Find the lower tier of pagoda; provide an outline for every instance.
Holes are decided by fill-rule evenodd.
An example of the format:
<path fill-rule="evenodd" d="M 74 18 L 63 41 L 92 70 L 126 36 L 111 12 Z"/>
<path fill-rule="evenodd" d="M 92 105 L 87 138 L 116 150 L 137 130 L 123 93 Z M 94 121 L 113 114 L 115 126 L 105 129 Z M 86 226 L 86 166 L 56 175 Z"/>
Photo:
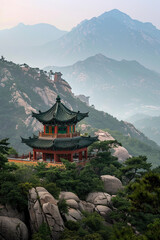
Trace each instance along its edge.
<path fill-rule="evenodd" d="M 87 147 L 91 145 L 94 142 L 98 140 L 98 138 L 96 137 L 90 137 L 79 136 L 71 138 L 61 138 L 49 139 L 39 138 L 35 136 L 32 138 L 26 139 L 22 138 L 22 142 L 29 146 L 29 147 L 33 148 L 33 160 L 38 160 L 37 155 L 41 154 L 41 158 L 45 161 L 49 159 L 51 161 L 49 162 L 54 162 L 56 163 L 62 161 L 59 159 L 66 159 L 72 162 L 73 161 L 73 157 L 78 155 L 79 160 L 82 160 L 83 155 L 86 160 L 87 158 Z"/>
<path fill-rule="evenodd" d="M 55 151 L 40 149 L 33 149 L 33 160 L 38 160 L 39 155 L 41 152 L 41 158 L 43 161 L 47 161 L 57 163 L 61 162 L 61 159 L 65 159 L 71 162 L 73 162 L 73 159 L 75 156 L 79 158 L 77 159 L 80 161 L 84 158 L 86 161 L 87 159 L 87 148 L 82 148 L 84 149 L 80 149 L 69 151 L 71 150 L 59 151 Z"/>

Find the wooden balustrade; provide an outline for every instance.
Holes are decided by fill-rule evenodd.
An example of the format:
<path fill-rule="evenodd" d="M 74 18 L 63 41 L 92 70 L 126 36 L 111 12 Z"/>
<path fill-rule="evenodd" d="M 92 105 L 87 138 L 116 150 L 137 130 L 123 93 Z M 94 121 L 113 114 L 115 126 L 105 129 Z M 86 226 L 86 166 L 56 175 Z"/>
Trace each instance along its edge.
<path fill-rule="evenodd" d="M 78 136 L 80 136 L 80 132 L 69 133 L 63 134 L 55 134 L 49 133 L 39 132 L 39 137 L 41 138 L 45 137 L 43 138 L 70 138 Z"/>

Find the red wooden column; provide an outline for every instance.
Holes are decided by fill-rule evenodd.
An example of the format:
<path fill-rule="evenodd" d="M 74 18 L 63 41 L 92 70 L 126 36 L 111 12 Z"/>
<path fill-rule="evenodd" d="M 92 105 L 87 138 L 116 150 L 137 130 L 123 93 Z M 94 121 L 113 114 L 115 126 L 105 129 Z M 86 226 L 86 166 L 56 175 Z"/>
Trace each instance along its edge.
<path fill-rule="evenodd" d="M 46 133 L 46 126 L 44 124 L 44 133 Z"/>
<path fill-rule="evenodd" d="M 70 131 L 70 126 L 67 126 L 67 133 L 71 132 Z"/>
<path fill-rule="evenodd" d="M 82 160 L 82 152 L 83 151 L 79 152 L 79 160 Z"/>
<path fill-rule="evenodd" d="M 71 153 L 70 156 L 70 161 L 73 162 L 73 153 Z"/>
<path fill-rule="evenodd" d="M 44 153 L 42 153 L 42 157 L 43 161 L 46 161 L 46 154 Z"/>
<path fill-rule="evenodd" d="M 58 133 L 58 126 L 56 124 L 54 131 L 57 136 Z"/>
<path fill-rule="evenodd" d="M 58 162 L 58 156 L 55 152 L 54 154 L 54 159 L 55 163 Z"/>
<path fill-rule="evenodd" d="M 37 160 L 37 157 L 36 152 L 37 151 L 33 150 L 33 160 Z"/>
<path fill-rule="evenodd" d="M 88 156 L 87 154 L 87 150 L 85 150 L 84 152 L 85 156 L 86 161 Z"/>
<path fill-rule="evenodd" d="M 29 160 L 31 160 L 31 152 L 29 152 Z"/>

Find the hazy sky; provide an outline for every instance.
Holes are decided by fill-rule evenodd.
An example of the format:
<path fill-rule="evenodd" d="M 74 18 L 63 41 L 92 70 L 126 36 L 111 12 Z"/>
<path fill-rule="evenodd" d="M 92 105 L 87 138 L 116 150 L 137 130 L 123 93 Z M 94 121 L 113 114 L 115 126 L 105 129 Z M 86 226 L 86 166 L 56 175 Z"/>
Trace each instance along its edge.
<path fill-rule="evenodd" d="M 10 28 L 16 25 L 21 22 L 28 25 L 39 23 L 49 23 L 63 30 L 69 30 L 80 22 L 85 19 L 89 19 L 95 16 L 99 16 L 106 11 L 116 8 L 124 12 L 129 15 L 133 18 L 145 22 L 152 22 L 156 27 L 160 29 L 160 0 L 0 0 L 0 29 Z"/>

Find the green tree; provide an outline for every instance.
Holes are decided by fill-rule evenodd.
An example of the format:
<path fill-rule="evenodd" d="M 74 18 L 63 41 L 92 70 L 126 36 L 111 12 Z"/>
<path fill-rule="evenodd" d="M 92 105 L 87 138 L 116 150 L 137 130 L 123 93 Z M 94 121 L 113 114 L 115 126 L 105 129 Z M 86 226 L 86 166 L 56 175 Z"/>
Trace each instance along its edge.
<path fill-rule="evenodd" d="M 62 213 L 60 214 L 68 214 L 68 207 L 67 203 L 65 199 L 61 199 L 58 203 L 58 207 L 60 212 Z"/>
<path fill-rule="evenodd" d="M 75 193 L 82 199 L 86 199 L 85 198 L 88 194 L 89 193 L 95 191 L 104 191 L 104 188 L 102 180 L 95 173 L 91 165 L 92 164 L 86 164 L 86 166 L 79 171 L 77 170 L 77 175 L 76 173 L 77 178 L 77 182 L 74 188 Z"/>
<path fill-rule="evenodd" d="M 139 211 L 143 211 L 144 213 L 159 214 L 160 214 L 160 200 L 159 202 L 160 196 L 160 174 L 151 172 L 147 173 L 144 176 L 128 186 L 128 191 L 129 193 L 128 198 L 131 202 L 133 210 Z"/>
<path fill-rule="evenodd" d="M 110 151 L 112 147 L 116 147 L 120 145 L 121 144 L 116 141 L 104 141 L 102 142 L 94 143 L 91 149 L 93 152 L 93 149 L 97 150 L 97 155 L 95 158 L 91 159 L 90 163 L 92 166 L 95 173 L 99 176 L 106 174 L 111 174 L 115 176 L 119 177 L 120 173 L 120 170 L 119 170 L 122 165 L 123 164 L 119 163 L 117 158 L 113 156 L 112 157 L 111 151 Z"/>
<path fill-rule="evenodd" d="M 110 140 L 108 141 L 99 141 L 94 143 L 90 146 L 88 150 L 90 151 L 88 152 L 96 151 L 97 153 L 102 152 L 108 151 L 109 150 L 114 147 L 121 146 L 121 142 L 120 144 L 117 140 Z"/>
<path fill-rule="evenodd" d="M 6 138 L 1 140 L 0 141 L 0 153 L 3 154 L 8 154 L 8 152 L 10 148 L 7 146 L 9 145 L 8 140 L 10 139 Z"/>
<path fill-rule="evenodd" d="M 43 223 L 39 228 L 38 232 L 33 234 L 32 239 L 33 240 L 49 240 L 53 239 L 51 237 L 51 232 L 47 224 L 45 223 Z"/>
<path fill-rule="evenodd" d="M 113 227 L 111 235 L 109 239 L 110 240 L 147 240 L 147 238 L 143 235 L 136 235 L 133 230 L 130 226 L 125 226 L 125 227 L 120 224 L 115 224 Z"/>
<path fill-rule="evenodd" d="M 135 182 L 131 182 L 128 186 L 125 187 L 124 192 L 119 193 L 116 197 L 112 199 L 113 205 L 115 209 L 112 214 L 112 218 L 117 221 L 120 221 L 123 226 L 127 226 L 127 223 L 129 223 L 133 226 L 134 226 L 136 230 L 143 234 L 145 233 L 148 224 L 153 223 L 156 218 L 160 218 L 160 200 L 159 202 L 160 194 L 160 174 L 152 172 L 149 172 L 144 175 L 140 178 L 136 178 Z"/>
<path fill-rule="evenodd" d="M 20 210 L 24 210 L 27 206 L 28 200 L 27 201 L 27 196 L 23 194 L 21 187 L 21 186 L 18 185 L 16 181 L 12 182 L 10 181 L 6 181 L 8 182 L 4 182 L 1 184 L 0 193 L 0 202 L 3 204 L 7 204 L 7 203 L 16 208 Z"/>
<path fill-rule="evenodd" d="M 18 155 L 17 151 L 13 148 L 11 147 L 8 152 L 8 155 Z"/>
<path fill-rule="evenodd" d="M 48 192 L 55 198 L 58 199 L 59 197 L 60 191 L 61 189 L 57 187 L 55 183 L 52 182 L 52 183 L 45 184 L 43 185 Z"/>
<path fill-rule="evenodd" d="M 160 238 L 160 219 L 155 219 L 153 223 L 151 223 L 147 226 L 147 230 L 145 234 L 148 240 L 159 240 Z"/>
<path fill-rule="evenodd" d="M 94 212 L 95 213 L 90 213 L 84 212 L 84 217 L 76 223 L 71 221 L 66 222 L 65 226 L 67 226 L 62 234 L 60 239 L 67 240 L 73 239 L 74 240 L 108 240 L 109 238 L 110 231 L 109 228 L 104 225 L 104 220 L 98 213 Z"/>
<path fill-rule="evenodd" d="M 2 169 L 6 166 L 5 165 L 8 161 L 7 157 L 6 156 L 8 153 L 9 149 L 8 144 L 9 146 L 8 139 L 9 138 L 5 138 L 5 139 L 0 140 L 0 169 Z"/>
<path fill-rule="evenodd" d="M 89 234 L 84 237 L 83 236 L 83 240 L 103 240 L 102 236 L 98 233 L 91 233 L 93 234 Z"/>
<path fill-rule="evenodd" d="M 144 156 L 139 156 L 137 157 L 133 157 L 128 159 L 124 162 L 124 166 L 120 169 L 122 173 L 121 174 L 123 182 L 127 183 L 127 184 L 131 181 L 137 179 L 135 178 L 140 177 L 144 175 L 145 173 L 149 171 L 151 167 L 151 163 L 147 163 L 147 158 Z"/>
<path fill-rule="evenodd" d="M 84 227 L 87 227 L 91 233 L 96 232 L 101 229 L 103 218 L 97 213 L 95 212 L 91 214 L 85 213 L 85 218 L 82 219 L 82 223 L 84 224 Z"/>

